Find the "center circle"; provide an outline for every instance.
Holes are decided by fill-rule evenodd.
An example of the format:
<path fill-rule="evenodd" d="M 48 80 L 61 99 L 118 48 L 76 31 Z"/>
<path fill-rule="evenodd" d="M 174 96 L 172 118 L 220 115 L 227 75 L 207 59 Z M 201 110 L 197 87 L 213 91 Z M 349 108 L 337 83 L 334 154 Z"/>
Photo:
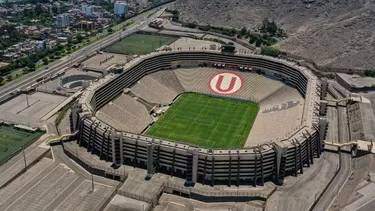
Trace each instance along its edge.
<path fill-rule="evenodd" d="M 212 92 L 217 94 L 224 95 L 229 95 L 234 94 L 239 91 L 240 91 L 243 85 L 243 81 L 240 75 L 235 73 L 229 72 L 221 72 L 214 74 L 209 81 L 209 87 Z"/>

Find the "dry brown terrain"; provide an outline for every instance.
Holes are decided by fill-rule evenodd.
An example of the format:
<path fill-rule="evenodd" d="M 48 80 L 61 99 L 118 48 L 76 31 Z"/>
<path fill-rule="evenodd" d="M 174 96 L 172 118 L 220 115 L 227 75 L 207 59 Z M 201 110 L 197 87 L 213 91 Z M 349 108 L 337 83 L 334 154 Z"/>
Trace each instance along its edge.
<path fill-rule="evenodd" d="M 279 43 L 283 50 L 312 59 L 319 64 L 338 67 L 363 68 L 375 69 L 375 0 L 229 0 L 179 0 L 174 4 L 175 8 L 181 12 L 181 18 L 185 21 L 227 26 L 232 26 L 240 28 L 244 26 L 254 29 L 259 26 L 264 18 L 274 19 L 281 27 L 287 31 L 289 38 Z"/>

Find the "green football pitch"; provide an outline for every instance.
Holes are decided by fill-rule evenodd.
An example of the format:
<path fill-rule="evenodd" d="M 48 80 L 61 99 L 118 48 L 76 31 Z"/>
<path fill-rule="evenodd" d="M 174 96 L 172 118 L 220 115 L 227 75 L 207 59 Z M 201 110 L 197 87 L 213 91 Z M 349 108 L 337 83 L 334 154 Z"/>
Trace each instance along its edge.
<path fill-rule="evenodd" d="M 11 155 L 16 152 L 21 148 L 30 144 L 44 133 L 40 132 L 37 132 L 33 133 L 17 130 L 12 127 L 4 126 L 0 126 L 0 165 L 7 160 L 3 160 L 9 158 L 10 158 Z"/>
<path fill-rule="evenodd" d="M 152 52 L 153 52 L 158 48 L 164 45 L 168 45 L 174 42 L 177 38 L 164 36 L 149 35 L 143 34 L 133 34 L 127 37 L 126 37 L 120 41 L 113 44 L 105 49 L 105 51 L 112 53 L 124 54 L 129 55 L 135 55 L 133 54 L 139 55 L 146 54 Z"/>
<path fill-rule="evenodd" d="M 215 148 L 228 148 L 243 147 L 246 141 L 248 135 L 255 120 L 259 107 L 254 103 L 215 97 L 192 93 L 188 93 L 180 96 L 176 101 L 146 132 L 146 134 L 152 136 L 164 139 L 173 140 L 202 147 Z"/>

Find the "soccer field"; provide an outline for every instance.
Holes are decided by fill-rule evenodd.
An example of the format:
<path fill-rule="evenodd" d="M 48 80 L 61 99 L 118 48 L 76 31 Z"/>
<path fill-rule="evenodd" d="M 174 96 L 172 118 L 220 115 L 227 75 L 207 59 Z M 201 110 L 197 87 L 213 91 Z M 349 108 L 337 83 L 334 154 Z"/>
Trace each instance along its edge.
<path fill-rule="evenodd" d="M 14 128 L 6 126 L 0 126 L 0 166 L 5 160 L 3 159 L 7 158 L 15 152 L 24 146 L 28 144 L 32 144 L 30 143 L 35 140 L 43 134 L 42 132 L 38 132 L 32 133 L 22 131 L 14 129 Z"/>
<path fill-rule="evenodd" d="M 174 42 L 178 38 L 164 36 L 160 36 L 141 34 L 133 34 L 127 37 L 126 37 L 120 41 L 113 44 L 105 49 L 105 51 L 112 53 L 124 54 L 128 55 L 132 55 L 136 54 L 137 55 L 146 54 L 152 52 L 153 52 L 158 48 L 164 45 L 168 45 Z"/>
<path fill-rule="evenodd" d="M 248 135 L 255 120 L 259 107 L 253 103 L 214 97 L 198 94 L 189 93 L 181 95 L 175 103 L 167 110 L 165 114 L 150 127 L 145 134 L 164 139 L 173 140 L 199 146 L 211 148 L 228 148 L 243 147 L 246 141 Z"/>

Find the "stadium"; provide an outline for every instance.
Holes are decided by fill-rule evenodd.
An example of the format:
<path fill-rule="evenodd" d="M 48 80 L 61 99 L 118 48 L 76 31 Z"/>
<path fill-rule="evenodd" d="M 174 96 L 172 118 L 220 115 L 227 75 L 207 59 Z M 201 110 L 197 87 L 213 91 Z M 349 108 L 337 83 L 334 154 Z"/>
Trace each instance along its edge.
<path fill-rule="evenodd" d="M 152 177 L 153 173 L 159 172 L 174 176 L 185 178 L 187 184 L 201 183 L 212 185 L 218 184 L 239 185 L 263 185 L 265 181 L 272 181 L 278 184 L 283 184 L 285 176 L 303 174 L 303 169 L 313 163 L 313 159 L 319 157 L 323 149 L 323 141 L 327 122 L 319 116 L 320 82 L 309 70 L 283 60 L 256 55 L 225 54 L 214 51 L 180 50 L 176 51 L 157 52 L 138 57 L 126 64 L 121 74 L 110 74 L 94 82 L 87 87 L 72 111 L 70 118 L 72 131 L 78 131 L 77 143 L 106 161 L 119 165 L 124 164 L 147 169 L 148 177 Z"/>

